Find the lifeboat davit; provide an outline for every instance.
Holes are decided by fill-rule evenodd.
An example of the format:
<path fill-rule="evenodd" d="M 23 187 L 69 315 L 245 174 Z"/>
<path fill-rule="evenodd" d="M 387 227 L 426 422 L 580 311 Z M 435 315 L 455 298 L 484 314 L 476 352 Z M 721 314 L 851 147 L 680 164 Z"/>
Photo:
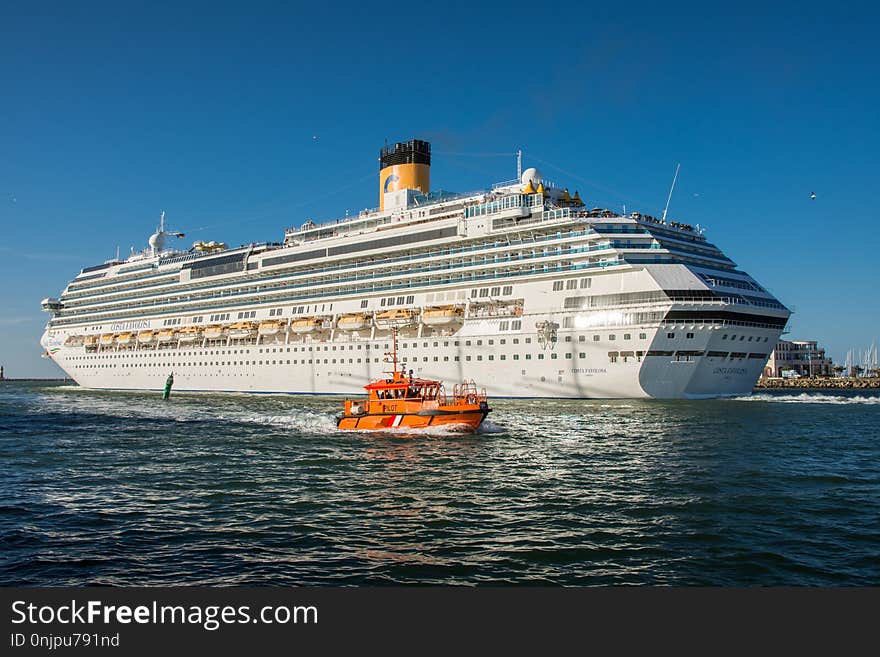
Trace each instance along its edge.
<path fill-rule="evenodd" d="M 213 326 L 209 326 L 204 329 L 204 338 L 211 340 L 219 339 L 224 337 L 225 331 L 224 327 L 219 325 L 215 325 Z"/>
<path fill-rule="evenodd" d="M 447 307 L 435 307 L 425 309 L 422 314 L 422 322 L 426 325 L 430 326 L 439 325 L 445 325 L 461 320 L 464 310 L 460 307 L 449 306 Z"/>
<path fill-rule="evenodd" d="M 169 342 L 174 340 L 176 331 L 173 329 L 165 329 L 158 331 L 156 338 L 158 342 Z"/>
<path fill-rule="evenodd" d="M 239 322 L 231 324 L 228 328 L 229 337 L 236 339 L 241 339 L 251 337 L 255 334 L 256 327 L 253 322 Z"/>
<path fill-rule="evenodd" d="M 99 340 L 101 346 L 109 346 L 113 344 L 115 338 L 115 334 L 109 333 L 111 334 L 104 334 L 100 336 L 100 342 Z"/>
<path fill-rule="evenodd" d="M 375 319 L 377 326 L 384 328 L 393 328 L 407 326 L 415 323 L 416 315 L 411 309 L 399 309 L 388 310 L 378 313 Z"/>
<path fill-rule="evenodd" d="M 284 328 L 284 324 L 279 321 L 272 320 L 260 322 L 258 331 L 261 336 L 266 335 L 268 336 L 275 335 Z"/>
<path fill-rule="evenodd" d="M 144 344 L 148 344 L 154 341 L 155 337 L 155 332 L 150 330 L 140 331 L 137 335 L 137 339 L 139 343 Z"/>
<path fill-rule="evenodd" d="M 178 334 L 178 339 L 182 342 L 192 342 L 198 340 L 201 336 L 201 329 L 196 326 L 188 326 L 180 330 Z"/>
<path fill-rule="evenodd" d="M 313 332 L 321 329 L 323 322 L 317 318 L 302 318 L 294 321 L 291 326 L 292 331 L 297 334 L 304 334 Z"/>
<path fill-rule="evenodd" d="M 341 316 L 338 320 L 337 326 L 340 330 L 347 331 L 357 331 L 369 327 L 371 323 L 369 314 L 364 313 L 355 313 Z"/>
<path fill-rule="evenodd" d="M 477 429 L 490 411 L 485 390 L 478 390 L 472 380 L 455 386 L 451 395 L 446 394 L 442 381 L 416 378 L 398 370 L 396 329 L 393 333 L 394 351 L 387 355 L 392 356 L 393 370 L 387 378 L 376 380 L 364 387 L 368 394 L 367 399 L 345 400 L 343 414 L 339 417 L 337 427 L 344 430 L 383 431 L 391 429 L 420 429 L 440 426 L 464 432 L 471 432 Z"/>

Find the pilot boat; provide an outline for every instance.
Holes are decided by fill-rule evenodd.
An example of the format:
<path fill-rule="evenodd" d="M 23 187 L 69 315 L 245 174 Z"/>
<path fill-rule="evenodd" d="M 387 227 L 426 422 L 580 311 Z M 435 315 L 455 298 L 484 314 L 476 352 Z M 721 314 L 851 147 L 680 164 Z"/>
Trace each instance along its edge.
<path fill-rule="evenodd" d="M 337 423 L 339 430 L 384 431 L 391 429 L 420 429 L 440 426 L 464 432 L 475 431 L 491 410 L 488 405 L 485 389 L 478 390 L 473 380 L 455 385 L 451 395 L 446 392 L 442 381 L 417 378 L 398 369 L 396 331 L 393 331 L 393 351 L 385 355 L 392 357 L 393 369 L 387 378 L 374 380 L 364 387 L 368 394 L 366 399 L 347 399 L 344 403 L 344 410 Z"/>

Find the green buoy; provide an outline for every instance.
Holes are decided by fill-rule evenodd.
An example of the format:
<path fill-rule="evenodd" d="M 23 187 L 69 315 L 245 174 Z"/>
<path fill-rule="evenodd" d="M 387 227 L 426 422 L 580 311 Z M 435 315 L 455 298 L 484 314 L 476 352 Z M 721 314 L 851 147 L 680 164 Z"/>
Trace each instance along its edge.
<path fill-rule="evenodd" d="M 173 371 L 168 377 L 165 384 L 163 395 L 163 400 L 169 399 L 171 390 L 174 382 Z"/>

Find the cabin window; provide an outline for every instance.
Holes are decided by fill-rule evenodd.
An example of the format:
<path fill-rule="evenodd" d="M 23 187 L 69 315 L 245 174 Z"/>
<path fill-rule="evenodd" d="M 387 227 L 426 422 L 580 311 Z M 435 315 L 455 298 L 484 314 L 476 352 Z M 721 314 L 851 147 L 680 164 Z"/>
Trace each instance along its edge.
<path fill-rule="evenodd" d="M 643 340 L 647 339 L 647 337 L 646 333 L 640 333 L 639 335 L 639 339 Z"/>
<path fill-rule="evenodd" d="M 686 339 L 693 339 L 694 337 L 694 333 L 690 332 L 689 332 L 687 333 L 686 334 Z"/>
<path fill-rule="evenodd" d="M 580 280 L 580 288 L 590 288 L 591 286 L 591 279 L 587 278 L 584 278 Z"/>
<path fill-rule="evenodd" d="M 414 295 L 410 295 L 406 297 L 406 303 L 409 304 L 413 304 L 414 302 Z"/>
<path fill-rule="evenodd" d="M 482 298 L 488 297 L 489 293 L 489 289 L 487 288 L 481 288 L 479 292 L 479 296 Z"/>
<path fill-rule="evenodd" d="M 495 297 L 496 297 L 500 295 L 500 287 L 492 287 L 490 292 L 490 296 Z"/>
<path fill-rule="evenodd" d="M 576 289 L 578 286 L 578 282 L 576 279 L 572 279 L 567 281 L 566 285 L 566 289 Z"/>
<path fill-rule="evenodd" d="M 560 291 L 564 289 L 564 281 L 555 281 L 552 287 L 553 291 Z"/>

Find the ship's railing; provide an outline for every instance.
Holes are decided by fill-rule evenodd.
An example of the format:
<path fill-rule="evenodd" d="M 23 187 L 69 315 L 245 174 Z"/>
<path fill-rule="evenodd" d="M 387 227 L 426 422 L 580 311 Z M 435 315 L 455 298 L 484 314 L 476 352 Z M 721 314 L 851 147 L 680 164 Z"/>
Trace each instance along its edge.
<path fill-rule="evenodd" d="M 304 286 L 316 290 L 310 294 L 291 296 L 281 289 L 278 294 L 250 300 L 230 300 L 228 297 L 212 303 L 193 305 L 193 301 L 164 302 L 152 312 L 140 313 L 140 317 L 148 317 L 166 315 L 172 312 L 201 313 L 228 307 L 234 302 L 236 308 L 279 302 L 297 302 L 338 295 L 369 294 L 416 288 L 422 288 L 427 284 L 434 285 L 471 284 L 483 281 L 500 280 L 545 274 L 554 274 L 591 269 L 599 269 L 626 264 L 615 257 L 596 262 L 576 263 L 545 264 L 510 272 L 492 273 L 476 275 L 480 272 L 462 273 L 455 277 L 438 278 L 427 283 L 423 281 L 413 281 L 408 278 L 392 285 L 364 285 L 356 287 L 349 286 L 338 290 L 316 289 L 313 284 Z M 51 320 L 48 325 L 55 327 L 85 321 L 82 317 L 65 317 L 59 320 Z M 93 318 L 99 321 L 109 321 L 131 315 L 132 306 L 126 306 L 126 312 Z M 160 307 L 171 304 L 184 307 L 180 308 Z"/>
<path fill-rule="evenodd" d="M 292 290 L 308 287 L 355 282 L 400 276 L 409 276 L 417 274 L 514 262 L 600 251 L 612 250 L 616 248 L 612 242 L 598 244 L 577 248 L 563 249 L 559 247 L 552 249 L 544 249 L 535 253 L 489 256 L 474 259 L 469 262 L 457 263 L 408 269 L 400 272 L 377 272 L 358 276 L 340 277 L 318 283 L 306 282 L 275 287 L 279 290 Z M 233 291 L 221 290 L 213 294 L 200 297 L 204 300 L 224 296 L 246 296 L 255 293 L 273 291 L 264 284 L 270 279 L 261 279 L 259 287 L 265 288 L 249 291 L 243 291 L 237 294 Z M 131 307 L 152 306 L 160 304 L 181 303 L 178 301 L 170 301 L 144 304 L 130 303 L 136 299 L 157 295 L 147 294 L 127 298 L 123 300 Z M 179 294 L 192 293 L 196 288 L 188 288 L 179 292 Z M 82 315 L 97 309 L 83 309 Z M 241 285 L 241 282 L 226 284 L 225 288 L 232 285 Z M 66 316 L 73 316 L 78 313 L 74 311 Z M 71 308 L 81 308 L 76 305 Z"/>
<path fill-rule="evenodd" d="M 453 398 L 456 403 L 474 403 L 485 402 L 487 399 L 486 388 L 478 389 L 473 380 L 466 380 L 461 383 L 454 385 L 453 390 Z"/>
<path fill-rule="evenodd" d="M 339 271 L 399 263 L 445 256 L 463 254 L 499 248 L 510 248 L 514 246 L 526 246 L 547 241 L 589 236 L 594 232 L 588 229 L 581 231 L 567 231 L 545 236 L 536 236 L 511 239 L 470 247 L 440 249 L 419 254 L 389 258 L 382 258 L 350 264 L 337 265 L 298 271 L 281 273 L 274 276 L 263 276 L 256 278 L 222 282 L 215 281 L 196 285 L 189 285 L 183 289 L 170 291 L 183 293 L 205 289 L 231 287 L 237 285 L 272 282 L 282 278 L 310 276 Z M 121 298 L 132 300 L 152 296 L 165 290 L 161 289 L 138 295 L 129 295 Z M 68 298 L 79 301 L 105 295 L 107 291 Z"/>

